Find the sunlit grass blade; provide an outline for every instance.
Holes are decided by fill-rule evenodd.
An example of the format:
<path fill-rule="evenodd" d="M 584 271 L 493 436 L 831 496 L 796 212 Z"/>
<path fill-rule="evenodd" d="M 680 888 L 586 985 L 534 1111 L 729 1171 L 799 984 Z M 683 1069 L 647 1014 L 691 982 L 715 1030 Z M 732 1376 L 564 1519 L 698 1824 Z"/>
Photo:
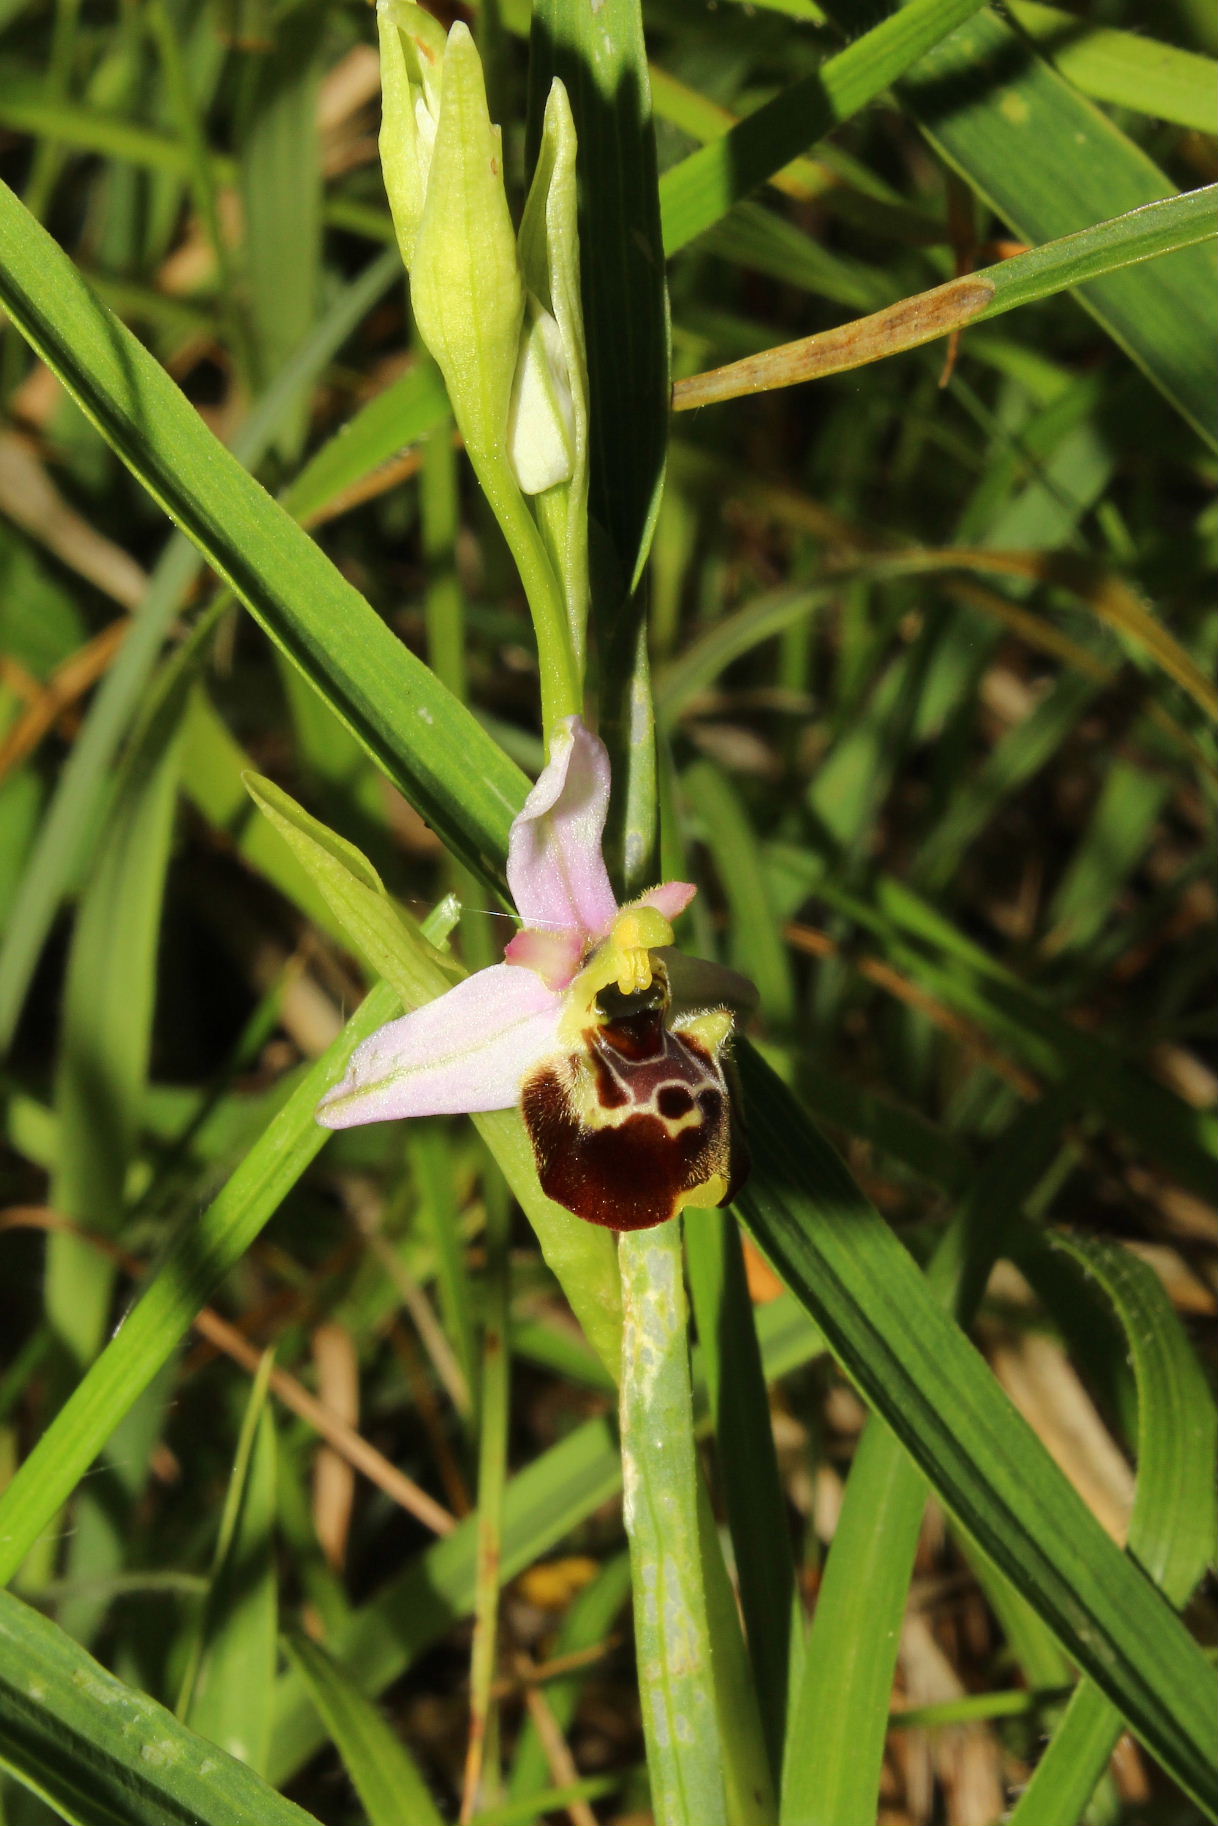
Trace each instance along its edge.
<path fill-rule="evenodd" d="M 0 1591 L 0 1763 L 74 1826 L 306 1826 L 315 1817 L 274 1792 L 252 1771 L 189 1730 L 153 1700 L 115 1678 L 52 1623 L 9 1594 Z"/>
<path fill-rule="evenodd" d="M 856 368 L 916 347 L 1063 290 L 1077 287 L 1128 267 L 1218 238 L 1218 186 L 1213 185 L 1142 206 L 1124 215 L 1045 244 L 903 300 L 865 318 L 745 358 L 709 373 L 682 378 L 674 385 L 674 410 L 687 410 Z"/>
<path fill-rule="evenodd" d="M 1049 242 L 1169 195 L 1174 188 L 1152 161 L 1104 115 L 1028 49 L 1027 42 L 993 12 L 985 12 L 942 42 L 899 87 L 900 100 L 914 113 L 941 154 L 1016 233 L 1031 243 Z M 1215 249 L 1208 246 L 1183 250 L 1163 259 L 1094 280 L 1079 300 L 1203 436 L 1213 441 L 1218 369 L 1211 324 L 1216 265 Z M 835 0 L 827 10 L 836 18 L 840 8 Z"/>
<path fill-rule="evenodd" d="M 1004 1396 L 973 1349 L 930 1297 L 912 1261 L 813 1130 L 781 1083 L 747 1047 L 741 1059 L 757 1167 L 738 1203 L 767 1254 L 824 1329 L 840 1359 L 931 1481 L 946 1505 L 1044 1616 L 1063 1643 L 1185 1789 L 1208 1803 L 1217 1788 L 1208 1750 L 1208 1708 L 1215 1682 L 1200 1650 L 1141 1571 L 1115 1547 Z"/>
<path fill-rule="evenodd" d="M 1041 0 L 1009 0 L 1009 10 L 1015 21 L 1062 74 L 1090 97 L 1212 134 L 1218 129 L 1215 87 L 1218 72 L 1213 59 L 1149 37 L 1137 31 L 1112 29 L 1056 6 L 1041 4 Z"/>
<path fill-rule="evenodd" d="M 982 0 L 912 0 L 821 65 L 814 74 L 792 85 L 721 138 L 690 155 L 662 178 L 660 190 L 665 250 L 671 256 L 711 226 L 752 191 L 839 122 L 847 119 L 890 85 L 935 44 L 978 10 Z"/>

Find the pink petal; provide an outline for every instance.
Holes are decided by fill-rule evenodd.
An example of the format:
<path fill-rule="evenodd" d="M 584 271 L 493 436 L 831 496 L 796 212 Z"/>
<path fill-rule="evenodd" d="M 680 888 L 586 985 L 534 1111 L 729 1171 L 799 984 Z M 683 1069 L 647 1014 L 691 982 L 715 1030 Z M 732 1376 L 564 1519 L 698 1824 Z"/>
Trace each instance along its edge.
<path fill-rule="evenodd" d="M 558 1049 L 557 1028 L 563 1001 L 531 970 L 502 963 L 474 974 L 434 1001 L 378 1030 L 354 1052 L 344 1079 L 327 1094 L 318 1111 L 318 1120 L 330 1129 L 419 1115 L 486 1111 L 510 1107 L 518 1101 L 523 1075 Z"/>
<path fill-rule="evenodd" d="M 611 790 L 608 752 L 577 716 L 565 719 L 552 731 L 550 758 L 511 829 L 507 868 L 508 882 L 518 911 L 526 927 L 566 927 L 584 939 L 602 937 L 608 930 L 618 909 L 600 850 Z"/>
<path fill-rule="evenodd" d="M 514 965 L 524 966 L 536 972 L 554 990 L 565 989 L 580 969 L 585 943 L 579 933 L 566 930 L 527 928 L 516 933 L 505 948 L 505 958 Z"/>
<path fill-rule="evenodd" d="M 649 906 L 660 912 L 671 923 L 687 908 L 697 892 L 697 887 L 693 884 L 673 881 L 661 884 L 643 894 L 635 904 Z"/>

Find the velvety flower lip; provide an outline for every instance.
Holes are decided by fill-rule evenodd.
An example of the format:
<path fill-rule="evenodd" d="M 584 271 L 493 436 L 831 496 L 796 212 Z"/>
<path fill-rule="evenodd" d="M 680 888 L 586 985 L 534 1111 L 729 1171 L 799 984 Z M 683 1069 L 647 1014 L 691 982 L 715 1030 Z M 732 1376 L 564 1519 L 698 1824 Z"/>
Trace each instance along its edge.
<path fill-rule="evenodd" d="M 604 745 L 574 716 L 554 728 L 549 760 L 511 829 L 506 874 L 523 926 L 506 948 L 506 962 L 476 973 L 431 1003 L 385 1026 L 357 1049 L 341 1082 L 322 1100 L 317 1119 L 332 1129 L 416 1115 L 487 1111 L 516 1105 L 526 1075 L 571 1044 L 588 1019 L 591 1002 L 610 982 L 647 987 L 651 948 L 672 943 L 671 924 L 697 891 L 689 883 L 667 882 L 619 909 L 603 861 L 602 842 L 610 795 L 610 768 Z"/>

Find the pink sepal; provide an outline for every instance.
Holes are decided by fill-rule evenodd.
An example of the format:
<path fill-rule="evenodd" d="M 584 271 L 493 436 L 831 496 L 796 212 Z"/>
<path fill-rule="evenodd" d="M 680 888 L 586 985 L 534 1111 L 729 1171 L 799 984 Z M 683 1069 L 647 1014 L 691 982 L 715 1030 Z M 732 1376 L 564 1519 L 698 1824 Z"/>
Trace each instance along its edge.
<path fill-rule="evenodd" d="M 605 746 L 587 730 L 578 715 L 560 721 L 551 734 L 550 758 L 511 829 L 506 873 L 512 896 L 525 927 L 565 929 L 579 936 L 581 942 L 606 935 L 618 910 L 600 849 L 610 795 L 610 767 Z"/>
<path fill-rule="evenodd" d="M 317 1119 L 330 1129 L 420 1115 L 486 1111 L 515 1106 L 524 1074 L 558 1049 L 557 1029 L 563 1002 L 534 971 L 502 963 L 474 974 L 436 1000 L 378 1030 L 354 1052 L 343 1080 L 323 1099 Z"/>

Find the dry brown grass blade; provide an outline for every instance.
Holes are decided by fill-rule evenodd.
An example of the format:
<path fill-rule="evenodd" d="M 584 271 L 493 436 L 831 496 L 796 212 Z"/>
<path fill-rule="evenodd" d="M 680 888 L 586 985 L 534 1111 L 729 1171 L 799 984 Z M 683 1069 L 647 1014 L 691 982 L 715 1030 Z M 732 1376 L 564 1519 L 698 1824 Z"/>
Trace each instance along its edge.
<path fill-rule="evenodd" d="M 1044 1334 L 1031 1333 L 997 1339 L 988 1353 L 995 1375 L 1109 1534 L 1123 1546 L 1127 1534 L 1134 1493 L 1134 1474 L 1105 1426 L 1060 1343 Z"/>
<path fill-rule="evenodd" d="M 862 366 L 951 334 L 976 319 L 992 301 L 995 287 L 987 280 L 966 276 L 908 298 L 862 318 L 759 353 L 708 372 L 678 380 L 673 387 L 672 410 L 681 411 L 785 387 Z"/>
<path fill-rule="evenodd" d="M 341 1571 L 345 1563 L 355 1495 L 355 1472 L 349 1460 L 326 1444 L 318 1450 L 313 1469 L 313 1513 L 316 1533 L 326 1559 L 336 1571 Z M 359 1356 L 351 1330 L 335 1321 L 327 1321 L 315 1328 L 311 1343 L 320 1399 L 325 1406 L 346 1424 L 358 1431 L 359 1403 Z"/>
<path fill-rule="evenodd" d="M 66 501 L 52 481 L 34 443 L 17 432 L 0 433 L 0 510 L 62 563 L 129 611 L 142 601 L 147 585 L 147 575 L 127 552 L 100 533 Z"/>
<path fill-rule="evenodd" d="M 96 683 L 113 661 L 132 623 L 125 618 L 110 624 L 82 646 L 58 667 L 45 687 L 38 687 L 37 693 L 0 744 L 0 781 L 32 753 L 64 714 L 74 706 Z"/>
<path fill-rule="evenodd" d="M 538 1682 L 538 1670 L 527 1656 L 520 1654 L 515 1659 L 516 1670 L 523 1684 L 525 1702 L 535 1728 L 556 1787 L 568 1787 L 580 1781 L 580 1771 L 556 1717 Z M 567 1802 L 566 1813 L 573 1826 L 597 1826 L 596 1817 L 588 1803 L 580 1798 Z"/>

